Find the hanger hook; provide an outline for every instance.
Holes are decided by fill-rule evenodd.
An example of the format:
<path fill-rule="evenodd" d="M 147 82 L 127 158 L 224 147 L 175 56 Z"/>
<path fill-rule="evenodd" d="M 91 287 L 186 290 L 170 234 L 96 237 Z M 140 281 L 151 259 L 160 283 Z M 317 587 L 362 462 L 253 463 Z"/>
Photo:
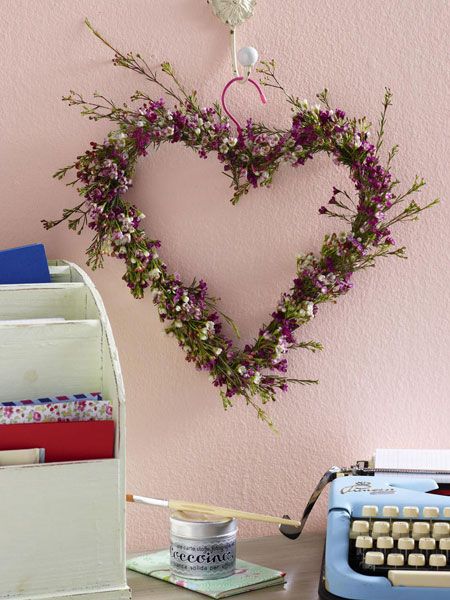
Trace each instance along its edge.
<path fill-rule="evenodd" d="M 241 133 L 242 127 L 233 115 L 232 115 L 228 109 L 225 101 L 225 97 L 228 90 L 233 83 L 244 80 L 244 78 L 240 76 L 232 79 L 226 84 L 222 92 L 221 101 L 224 111 L 230 119 L 236 126 L 238 130 L 238 133 Z M 259 84 L 255 80 L 248 78 L 249 83 L 253 84 L 259 93 L 260 98 L 262 103 L 266 105 L 267 100 L 263 91 Z"/>

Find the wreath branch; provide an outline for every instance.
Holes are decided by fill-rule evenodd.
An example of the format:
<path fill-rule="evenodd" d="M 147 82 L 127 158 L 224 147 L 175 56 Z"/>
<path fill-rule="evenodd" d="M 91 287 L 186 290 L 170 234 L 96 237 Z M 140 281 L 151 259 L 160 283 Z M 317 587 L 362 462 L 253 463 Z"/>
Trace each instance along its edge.
<path fill-rule="evenodd" d="M 91 24 L 89 20 L 85 18 L 85 24 L 94 35 L 104 44 L 114 52 L 113 65 L 120 66 L 133 71 L 138 74 L 142 75 L 150 82 L 158 85 L 169 96 L 183 104 L 183 98 L 180 96 L 171 88 L 162 83 L 158 78 L 156 72 L 151 69 L 145 59 L 139 53 L 135 54 L 131 52 L 125 55 L 104 38 Z M 169 63 L 166 62 L 161 65 L 163 71 L 170 76 L 184 96 L 184 100 L 189 96 L 177 79 Z"/>
<path fill-rule="evenodd" d="M 392 93 L 390 89 L 386 87 L 383 104 L 383 108 L 379 122 L 379 128 L 377 132 L 376 153 L 378 155 L 380 150 L 383 143 L 387 113 L 388 108 L 392 105 Z"/>

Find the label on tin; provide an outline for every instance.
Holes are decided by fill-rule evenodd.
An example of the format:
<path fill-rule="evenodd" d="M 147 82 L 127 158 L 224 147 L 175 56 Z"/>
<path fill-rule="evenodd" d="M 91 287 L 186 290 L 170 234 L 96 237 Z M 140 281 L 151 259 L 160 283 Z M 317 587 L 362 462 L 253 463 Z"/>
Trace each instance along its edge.
<path fill-rule="evenodd" d="M 172 570 L 177 574 L 188 578 L 192 577 L 200 579 L 226 577 L 234 572 L 236 556 L 236 546 L 235 539 L 226 540 L 219 542 L 209 542 L 183 540 L 179 538 L 172 537 L 172 541 L 170 549 L 170 561 Z"/>

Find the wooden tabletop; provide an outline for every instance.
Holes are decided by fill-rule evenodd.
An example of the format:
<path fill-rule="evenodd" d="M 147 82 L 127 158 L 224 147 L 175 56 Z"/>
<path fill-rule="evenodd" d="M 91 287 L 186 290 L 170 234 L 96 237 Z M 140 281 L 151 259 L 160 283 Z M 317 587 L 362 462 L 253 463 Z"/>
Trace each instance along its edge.
<path fill-rule="evenodd" d="M 285 571 L 287 583 L 283 586 L 279 586 L 249 592 L 239 595 L 239 600 L 317 600 L 318 596 L 317 592 L 323 549 L 323 535 L 304 533 L 298 540 L 292 541 L 280 535 L 239 541 L 237 553 L 239 558 L 271 568 Z M 199 594 L 133 571 L 128 571 L 128 582 L 132 590 L 132 600 L 199 600 Z"/>

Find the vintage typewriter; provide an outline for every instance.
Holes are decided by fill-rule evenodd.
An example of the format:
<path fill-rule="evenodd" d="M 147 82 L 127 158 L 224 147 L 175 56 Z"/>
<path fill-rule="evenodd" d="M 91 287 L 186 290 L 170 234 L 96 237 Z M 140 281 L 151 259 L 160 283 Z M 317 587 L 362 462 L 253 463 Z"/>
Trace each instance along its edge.
<path fill-rule="evenodd" d="M 350 468 L 332 467 L 322 478 L 312 495 L 304 512 L 299 528 L 280 526 L 282 533 L 293 540 L 299 536 L 316 501 L 325 486 L 330 483 L 326 541 L 319 595 L 324 600 L 450 600 L 450 484 L 438 484 L 439 480 L 450 481 L 450 471 L 384 469 L 380 473 L 367 462 L 361 462 Z"/>

